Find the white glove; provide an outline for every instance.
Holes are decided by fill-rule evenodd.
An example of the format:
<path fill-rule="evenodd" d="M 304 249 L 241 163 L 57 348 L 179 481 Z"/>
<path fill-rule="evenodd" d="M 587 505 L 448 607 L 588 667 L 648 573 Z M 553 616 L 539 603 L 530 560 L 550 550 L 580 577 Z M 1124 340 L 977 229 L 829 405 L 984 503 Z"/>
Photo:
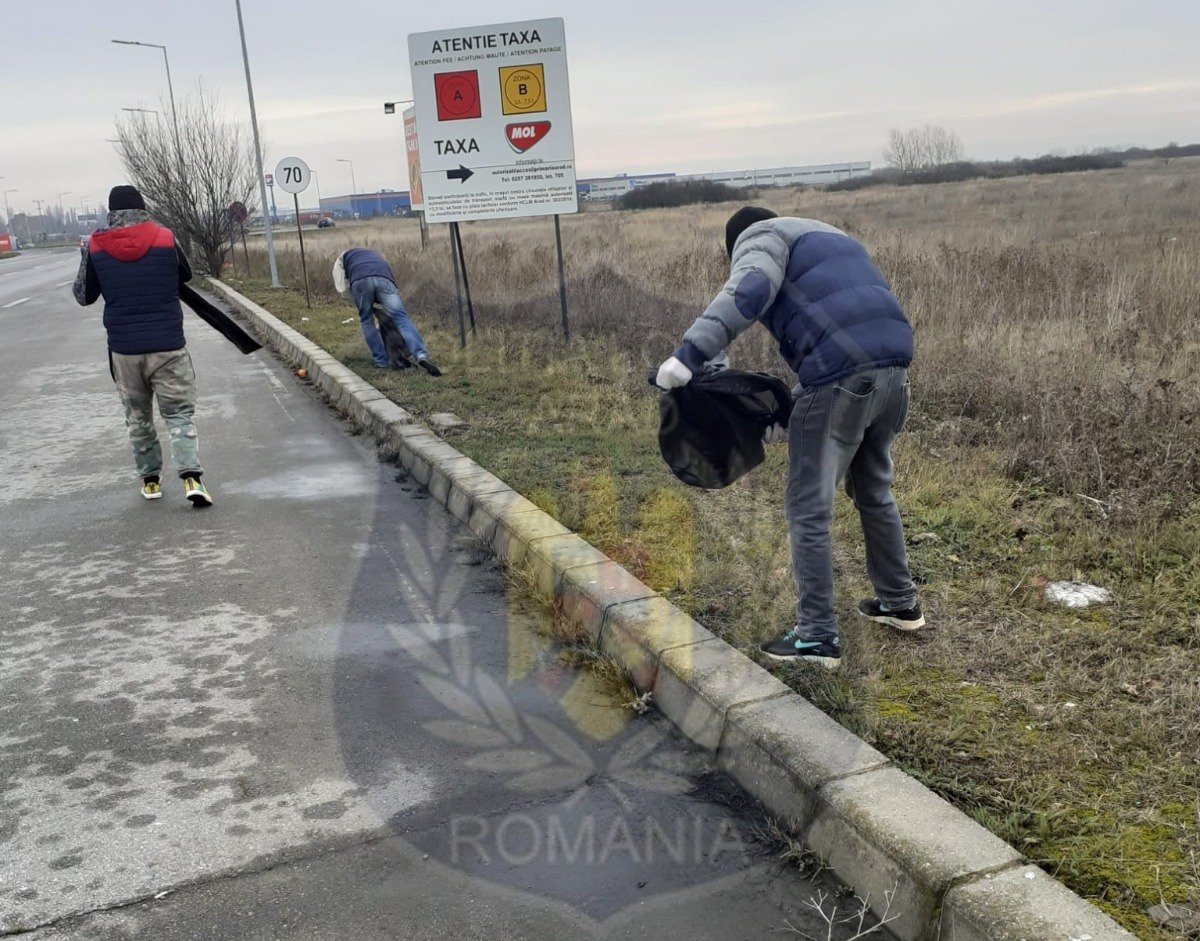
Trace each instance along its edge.
<path fill-rule="evenodd" d="M 765 444 L 784 442 L 788 441 L 788 429 L 779 423 L 775 423 L 768 427 L 764 432 L 762 441 Z"/>
<path fill-rule="evenodd" d="M 664 391 L 684 386 L 694 377 L 692 371 L 676 357 L 672 356 L 662 363 L 658 371 L 655 384 Z"/>

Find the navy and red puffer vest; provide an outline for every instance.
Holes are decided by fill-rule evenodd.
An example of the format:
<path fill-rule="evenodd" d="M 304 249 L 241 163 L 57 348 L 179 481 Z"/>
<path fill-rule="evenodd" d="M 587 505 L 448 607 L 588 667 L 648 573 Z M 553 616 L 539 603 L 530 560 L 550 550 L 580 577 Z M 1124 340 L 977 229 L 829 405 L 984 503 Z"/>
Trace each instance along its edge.
<path fill-rule="evenodd" d="M 89 254 L 105 300 L 103 321 L 107 331 L 109 350 L 121 354 L 130 355 L 177 350 L 184 347 L 183 316 L 179 298 L 179 270 L 174 235 L 169 229 L 148 221 L 136 225 L 98 231 L 92 235 L 89 244 Z"/>

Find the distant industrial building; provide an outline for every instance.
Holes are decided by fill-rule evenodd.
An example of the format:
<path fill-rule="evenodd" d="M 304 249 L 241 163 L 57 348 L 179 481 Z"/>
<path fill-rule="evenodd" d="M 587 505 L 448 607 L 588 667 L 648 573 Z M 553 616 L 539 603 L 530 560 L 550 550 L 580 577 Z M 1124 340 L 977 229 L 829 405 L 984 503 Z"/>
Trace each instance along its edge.
<path fill-rule="evenodd" d="M 320 210 L 337 218 L 386 216 L 405 215 L 412 211 L 409 191 L 397 191 L 385 189 L 375 193 L 342 195 L 320 198 Z"/>
<path fill-rule="evenodd" d="M 871 162 L 847 162 L 843 163 L 686 174 L 666 173 L 625 175 L 602 178 L 594 178 L 578 181 L 580 197 L 592 201 L 616 199 L 637 188 L 659 182 L 706 180 L 723 183 L 735 187 L 755 187 L 809 185 L 822 185 L 871 174 Z"/>
<path fill-rule="evenodd" d="M 672 172 L 622 175 L 577 180 L 577 187 L 580 198 L 587 201 L 602 201 L 616 199 L 637 188 L 660 182 L 708 180 L 739 188 L 806 185 L 822 185 L 871 174 L 871 162 L 848 162 L 844 163 L 685 174 L 677 174 Z M 410 194 L 406 191 L 385 190 L 379 192 L 327 197 L 320 199 L 320 211 L 338 218 L 406 215 L 411 212 Z"/>
<path fill-rule="evenodd" d="M 734 171 L 721 171 L 708 173 L 679 175 L 676 180 L 709 180 L 737 187 L 758 186 L 822 185 L 868 175 L 871 171 L 871 162 L 850 162 L 844 163 Z"/>
<path fill-rule="evenodd" d="M 677 178 L 675 173 L 656 173 L 654 174 L 625 175 L 603 178 L 592 178 L 577 181 L 577 188 L 581 198 L 592 200 L 601 200 L 616 199 L 636 188 L 654 183 L 671 181 Z"/>

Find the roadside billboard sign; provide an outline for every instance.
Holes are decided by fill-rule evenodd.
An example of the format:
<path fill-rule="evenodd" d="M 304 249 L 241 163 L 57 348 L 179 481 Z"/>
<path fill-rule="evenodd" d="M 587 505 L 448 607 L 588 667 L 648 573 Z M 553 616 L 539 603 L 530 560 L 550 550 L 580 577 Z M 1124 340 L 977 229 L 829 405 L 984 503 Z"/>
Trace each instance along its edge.
<path fill-rule="evenodd" d="M 424 209 L 419 148 L 417 132 L 415 107 L 410 107 L 403 112 L 403 117 L 410 197 L 410 203 L 412 211 L 420 211 Z"/>
<path fill-rule="evenodd" d="M 548 19 L 411 34 L 409 40 L 419 171 L 425 215 L 430 223 L 574 213 L 578 206 L 564 23 L 561 18 Z"/>

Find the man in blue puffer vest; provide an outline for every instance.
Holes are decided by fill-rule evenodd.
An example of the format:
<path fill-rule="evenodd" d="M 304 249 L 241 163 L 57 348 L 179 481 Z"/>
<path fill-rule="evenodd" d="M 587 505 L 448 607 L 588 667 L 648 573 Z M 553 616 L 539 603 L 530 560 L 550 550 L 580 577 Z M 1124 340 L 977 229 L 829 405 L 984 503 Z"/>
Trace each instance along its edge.
<path fill-rule="evenodd" d="M 409 351 L 424 370 L 434 377 L 441 376 L 441 371 L 431 360 L 418 330 L 407 313 L 400 297 L 393 272 L 381 255 L 369 249 L 351 248 L 340 254 L 335 261 L 332 272 L 335 288 L 342 297 L 351 296 L 359 315 L 361 330 L 376 367 L 386 369 L 390 367 L 389 356 L 382 337 L 374 321 L 373 309 L 376 304 L 380 306 L 401 334 Z"/>
<path fill-rule="evenodd" d="M 780 217 L 760 207 L 744 207 L 732 216 L 726 226 L 726 246 L 733 270 L 723 289 L 685 334 L 680 348 L 660 366 L 656 382 L 663 390 L 683 386 L 753 322 L 761 322 L 778 342 L 780 352 L 800 379 L 788 428 L 789 470 L 785 507 L 798 601 L 796 626 L 781 638 L 760 647 L 772 659 L 810 661 L 835 670 L 840 664 L 841 650 L 833 597 L 833 570 L 830 530 L 835 489 L 842 478 L 859 513 L 866 544 L 867 566 L 876 597 L 860 601 L 859 610 L 866 618 L 909 632 L 925 625 L 907 562 L 902 522 L 892 492 L 891 443 L 904 424 L 909 402 L 907 370 L 913 355 L 913 333 L 902 308 L 861 244 L 834 227 L 815 220 Z"/>
<path fill-rule="evenodd" d="M 161 499 L 162 452 L 154 425 L 153 406 L 155 397 L 169 432 L 173 463 L 182 480 L 186 498 L 197 508 L 212 506 L 212 498 L 202 481 L 194 416 L 196 400 L 194 369 L 185 343 L 179 286 L 192 278 L 191 268 L 170 230 L 151 221 L 140 192 L 133 186 L 115 186 L 109 194 L 108 227 L 94 233 L 82 251 L 81 265 L 74 285 L 74 296 L 81 305 L 90 305 L 103 295 L 105 302 L 103 321 L 107 332 L 111 370 L 125 410 L 126 423 L 145 500 Z"/>

